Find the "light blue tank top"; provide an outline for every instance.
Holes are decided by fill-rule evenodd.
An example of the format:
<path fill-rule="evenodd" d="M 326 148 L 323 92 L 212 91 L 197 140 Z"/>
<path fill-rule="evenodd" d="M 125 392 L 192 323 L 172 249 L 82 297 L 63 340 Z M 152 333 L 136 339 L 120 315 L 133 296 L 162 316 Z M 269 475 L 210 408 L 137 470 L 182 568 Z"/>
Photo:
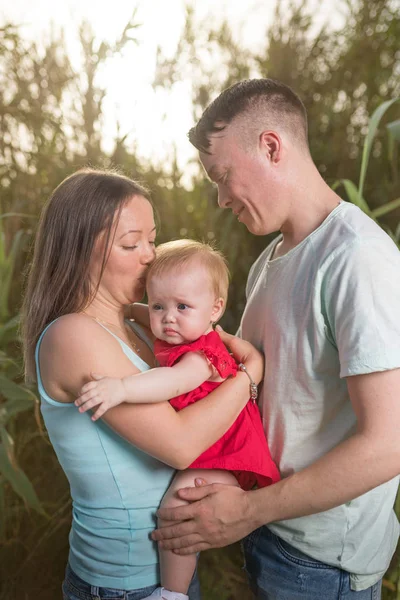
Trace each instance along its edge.
<path fill-rule="evenodd" d="M 76 405 L 58 402 L 48 396 L 42 384 L 38 358 L 41 341 L 50 324 L 42 333 L 36 347 L 37 378 L 43 418 L 51 441 L 60 463 L 69 481 L 72 499 L 72 525 L 69 538 L 70 548 L 69 561 L 74 572 L 86 582 L 96 586 L 132 590 L 156 584 L 159 580 L 158 559 L 156 545 L 149 537 L 156 524 L 155 513 L 174 473 L 171 468 L 134 447 L 109 428 L 101 419 L 93 423 L 89 413 L 79 413 Z M 107 329 L 120 344 L 123 352 L 140 371 L 149 370 L 149 366 L 120 339 Z M 135 328 L 137 334 L 147 343 L 144 332 Z"/>

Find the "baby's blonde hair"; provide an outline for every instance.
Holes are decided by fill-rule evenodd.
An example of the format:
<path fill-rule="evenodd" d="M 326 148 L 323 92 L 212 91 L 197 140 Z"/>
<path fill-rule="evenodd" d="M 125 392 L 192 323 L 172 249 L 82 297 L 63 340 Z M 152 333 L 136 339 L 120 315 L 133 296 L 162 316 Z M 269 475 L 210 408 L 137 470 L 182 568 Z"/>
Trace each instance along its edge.
<path fill-rule="evenodd" d="M 189 239 L 180 239 L 160 244 L 156 249 L 156 258 L 151 264 L 147 272 L 147 281 L 154 277 L 173 269 L 182 269 L 186 267 L 191 263 L 195 263 L 204 267 L 209 275 L 212 288 L 216 298 L 222 298 L 226 306 L 229 283 L 229 269 L 225 258 L 222 253 L 208 244 Z"/>

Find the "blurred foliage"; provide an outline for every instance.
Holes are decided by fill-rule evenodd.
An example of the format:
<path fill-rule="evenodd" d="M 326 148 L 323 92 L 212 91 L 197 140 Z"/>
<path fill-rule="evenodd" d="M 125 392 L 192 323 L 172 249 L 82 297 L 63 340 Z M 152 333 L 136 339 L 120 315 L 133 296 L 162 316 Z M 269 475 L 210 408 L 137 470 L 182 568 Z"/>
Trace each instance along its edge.
<path fill-rule="evenodd" d="M 31 483 L 25 474 L 17 464 L 13 437 L 9 430 L 13 425 L 15 417 L 20 413 L 34 408 L 37 400 L 33 392 L 25 386 L 18 382 L 21 376 L 20 360 L 13 358 L 10 348 L 16 345 L 19 320 L 17 316 L 11 317 L 9 306 L 9 294 L 11 287 L 11 283 L 24 241 L 24 231 L 18 230 L 7 253 L 3 224 L 6 218 L 11 218 L 12 214 L 0 214 L 0 277 L 2 284 L 0 291 L 0 393 L 3 400 L 0 411 L 0 503 L 1 513 L 5 514 L 5 490 L 9 485 L 18 494 L 29 507 L 43 514 L 42 508 Z M 5 522 L 0 521 L 0 541 L 5 539 Z"/>
<path fill-rule="evenodd" d="M 372 146 L 381 120 L 394 103 L 400 102 L 400 98 L 394 98 L 379 105 L 370 118 L 368 124 L 368 132 L 364 142 L 358 188 L 350 179 L 343 179 L 339 180 L 332 185 L 333 190 L 342 185 L 343 185 L 349 200 L 360 208 L 371 218 L 376 221 L 380 218 L 400 208 L 400 197 L 390 201 L 372 210 L 365 199 L 363 193 Z M 400 120 L 387 124 L 388 142 L 388 160 L 393 163 L 393 157 L 396 156 L 397 146 L 400 139 Z M 400 247 L 400 224 L 397 222 L 395 231 L 386 225 L 383 226 L 395 243 Z"/>
<path fill-rule="evenodd" d="M 344 27 L 334 32 L 328 22 L 320 28 L 316 27 L 315 10 L 309 1 L 276 2 L 273 22 L 265 33 L 265 42 L 257 52 L 251 52 L 236 40 L 227 21 L 215 27 L 207 16 L 200 22 L 191 6 L 187 8 L 185 25 L 174 56 L 165 59 L 159 49 L 155 85 L 169 89 L 184 79 L 191 83 L 194 123 L 198 120 L 204 109 L 222 90 L 240 79 L 251 77 L 271 77 L 290 85 L 301 97 L 306 107 L 309 119 L 309 137 L 311 152 L 318 169 L 329 184 L 333 185 L 338 180 L 358 181 L 362 157 L 362 145 L 368 129 L 368 119 L 383 101 L 400 96 L 400 1 L 380 0 L 342 0 L 340 6 L 346 17 Z M 244 227 L 233 225 L 232 236 L 222 241 L 220 232 L 231 229 L 229 217 L 216 208 L 216 193 L 200 172 L 194 179 L 193 196 L 202 193 L 209 197 L 208 223 L 215 211 L 218 230 L 214 232 L 220 246 L 234 267 L 225 326 L 234 331 L 243 309 L 243 284 L 250 265 L 270 240 L 250 235 Z M 373 159 L 370 163 L 363 193 L 371 211 L 400 197 L 399 156 L 388 139 L 385 126 L 392 118 L 395 108 L 385 116 L 370 148 Z M 400 216 L 400 208 L 385 216 L 379 221 L 395 232 Z M 167 237 L 175 235 L 173 221 L 168 221 Z M 188 207 L 192 205 L 190 196 L 184 191 Z M 179 181 L 180 173 L 175 171 L 175 181 Z"/>
<path fill-rule="evenodd" d="M 117 167 L 150 187 L 161 222 L 159 242 L 184 236 L 216 242 L 226 255 L 233 271 L 229 302 L 222 324 L 227 330 L 235 331 L 244 305 L 244 284 L 249 267 L 270 239 L 251 236 L 228 211 L 218 210 L 215 189 L 196 167 L 190 188 L 183 186 L 183 174 L 172 151 L 171 163 L 162 168 L 142 162 L 127 142 L 127 134 L 119 132 L 112 150 L 104 153 L 102 142 L 103 104 L 106 90 L 98 84 L 98 74 L 106 62 L 136 40 L 136 12 L 113 44 L 97 39 L 88 23 L 82 23 L 77 34 L 81 49 L 81 69 L 73 68 L 62 35 L 52 32 L 39 44 L 23 38 L 17 25 L 8 23 L 0 27 L 0 158 L 1 214 L 13 212 L 13 216 L 1 219 L 0 270 L 3 286 L 0 293 L 0 502 L 2 547 L 0 551 L 0 599 L 17 600 L 38 598 L 49 600 L 59 596 L 59 587 L 68 550 L 67 536 L 70 520 L 70 502 L 67 484 L 47 437 L 34 417 L 32 392 L 22 385 L 20 349 L 16 335 L 25 262 L 29 261 L 29 242 L 40 210 L 49 194 L 61 180 L 81 166 Z M 326 180 L 359 204 L 399 240 L 400 195 L 399 162 L 399 104 L 393 104 L 386 112 L 381 108 L 400 95 L 400 8 L 398 0 L 340 0 L 346 23 L 335 32 L 329 22 L 318 28 L 314 10 L 308 0 L 276 2 L 274 18 L 258 51 L 250 51 L 235 36 L 226 21 L 221 24 L 196 18 L 193 8 L 187 8 L 185 25 L 174 56 L 165 58 L 159 50 L 154 86 L 169 89 L 183 80 L 190 81 L 194 121 L 220 90 L 242 78 L 265 76 L 276 78 L 294 87 L 305 103 L 309 117 L 309 140 L 314 161 Z M 238 544 L 230 548 L 203 553 L 200 563 L 200 574 L 205 600 L 224 600 L 249 597 L 240 568 L 241 558 Z M 384 583 L 384 599 L 400 598 L 399 560 L 396 555 Z M 369 115 L 380 125 L 367 139 Z M 368 163 L 367 177 L 359 176 Z M 26 510 L 26 503 L 37 511 Z"/>

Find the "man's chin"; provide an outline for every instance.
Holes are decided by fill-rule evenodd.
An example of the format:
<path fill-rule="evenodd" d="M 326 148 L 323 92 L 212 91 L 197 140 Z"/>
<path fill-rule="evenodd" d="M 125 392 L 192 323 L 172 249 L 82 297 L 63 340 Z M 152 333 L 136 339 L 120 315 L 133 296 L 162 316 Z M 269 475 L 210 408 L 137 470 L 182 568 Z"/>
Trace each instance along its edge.
<path fill-rule="evenodd" d="M 264 224 L 255 222 L 253 220 L 249 220 L 249 222 L 246 222 L 246 220 L 243 220 L 242 223 L 252 235 L 259 236 L 265 236 L 275 232 L 274 231 Z"/>
<path fill-rule="evenodd" d="M 265 228 L 257 227 L 257 225 L 253 223 L 247 224 L 248 223 L 243 223 L 246 227 L 249 232 L 253 235 L 259 236 L 263 236 L 267 235 L 272 232 L 265 230 Z"/>

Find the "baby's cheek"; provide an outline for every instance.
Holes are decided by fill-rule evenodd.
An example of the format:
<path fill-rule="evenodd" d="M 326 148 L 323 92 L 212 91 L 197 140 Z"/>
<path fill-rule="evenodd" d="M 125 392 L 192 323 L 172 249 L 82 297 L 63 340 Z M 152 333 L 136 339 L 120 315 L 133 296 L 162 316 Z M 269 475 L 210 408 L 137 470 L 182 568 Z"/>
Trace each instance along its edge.
<path fill-rule="evenodd" d="M 158 336 L 159 338 L 162 332 L 161 319 L 156 316 L 150 316 L 150 327 L 153 333 Z"/>

